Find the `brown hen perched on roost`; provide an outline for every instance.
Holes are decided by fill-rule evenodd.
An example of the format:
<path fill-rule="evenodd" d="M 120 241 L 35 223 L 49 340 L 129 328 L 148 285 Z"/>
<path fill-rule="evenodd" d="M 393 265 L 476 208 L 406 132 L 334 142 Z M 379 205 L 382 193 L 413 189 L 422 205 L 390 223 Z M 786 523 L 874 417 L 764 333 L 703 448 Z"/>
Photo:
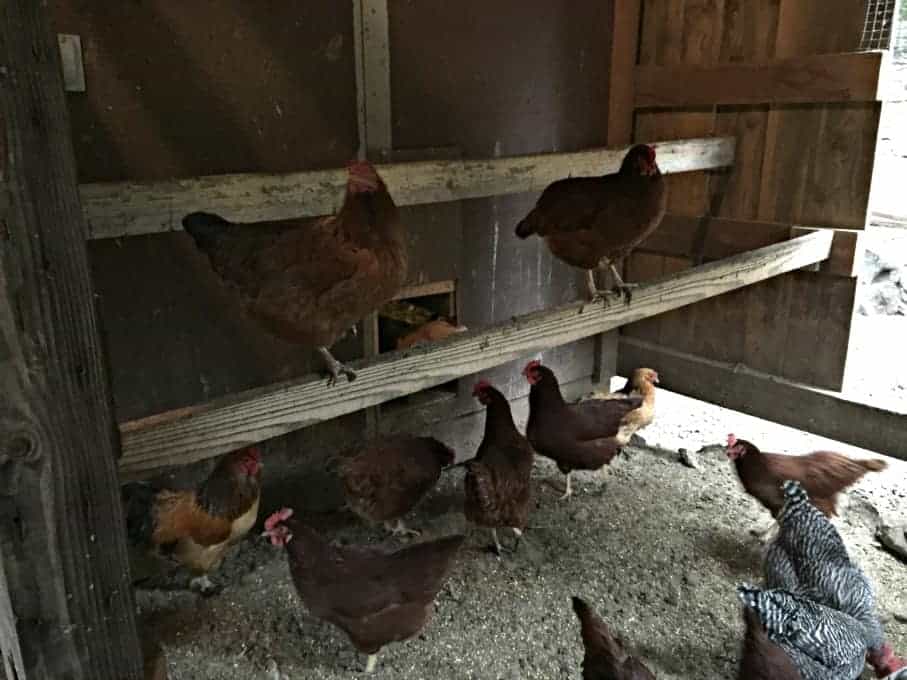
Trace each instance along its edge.
<path fill-rule="evenodd" d="M 638 144 L 628 150 L 617 173 L 594 177 L 567 178 L 554 182 L 543 191 L 535 207 L 516 227 L 516 235 L 522 239 L 535 234 L 545 239 L 551 253 L 568 264 L 586 270 L 589 295 L 593 300 L 600 294 L 595 285 L 594 271 L 602 265 L 609 267 L 617 283 L 617 287 L 629 300 L 631 284 L 624 283 L 616 267 L 659 226 L 667 208 L 667 186 L 656 161 L 654 147 Z"/>
<path fill-rule="evenodd" d="M 323 360 L 333 383 L 342 372 L 352 381 L 356 374 L 334 358 L 328 349 L 365 316 L 393 298 L 407 277 L 407 246 L 404 229 L 394 202 L 373 166 L 367 162 L 351 163 L 344 202 L 337 215 L 313 219 L 298 219 L 250 224 L 235 224 L 211 213 L 195 212 L 183 218 L 183 225 L 223 282 L 236 293 L 245 312 L 270 333 L 286 341 L 316 348 Z"/>

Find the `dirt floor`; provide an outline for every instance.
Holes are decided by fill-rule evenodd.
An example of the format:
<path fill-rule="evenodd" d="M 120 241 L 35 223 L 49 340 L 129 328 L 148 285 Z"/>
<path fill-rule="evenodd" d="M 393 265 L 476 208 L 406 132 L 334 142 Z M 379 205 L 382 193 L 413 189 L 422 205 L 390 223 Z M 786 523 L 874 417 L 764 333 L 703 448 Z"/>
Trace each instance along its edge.
<path fill-rule="evenodd" d="M 434 617 L 420 638 L 384 648 L 375 677 L 409 679 L 546 679 L 579 677 L 582 648 L 569 597 L 575 593 L 587 598 L 661 679 L 735 677 L 741 626 L 734 586 L 740 581 L 758 579 L 761 543 L 750 532 L 768 525 L 768 515 L 740 490 L 733 468 L 717 445 L 729 431 L 771 450 L 799 453 L 830 444 L 819 438 L 662 391 L 658 419 L 644 434 L 648 445 L 632 447 L 611 466 L 607 478 L 577 473 L 576 495 L 566 502 L 544 481 L 561 479 L 553 465 L 539 460 L 535 472 L 535 508 L 520 551 L 500 562 L 487 552 L 488 533 L 472 530 L 451 579 L 438 595 Z M 139 607 L 166 648 L 171 680 L 295 679 L 330 680 L 358 676 L 364 663 L 340 631 L 307 615 L 296 599 L 283 553 L 254 536 L 237 548 L 218 575 L 224 591 L 206 599 L 184 591 L 138 590 Z M 877 511 L 884 520 L 907 519 L 907 464 L 893 461 L 888 471 L 865 478 L 842 502 L 842 518 L 836 521 L 853 555 L 876 585 L 882 618 L 895 649 L 907 654 L 907 566 L 880 549 L 873 537 Z M 462 467 L 446 473 L 440 486 L 409 521 L 429 538 L 465 530 L 461 504 Z M 367 529 L 345 513 L 319 520 L 327 533 L 349 542 L 384 540 L 382 532 Z M 695 469 L 677 461 L 680 447 L 694 452 Z M 836 449 L 858 456 L 869 452 L 834 445 Z"/>

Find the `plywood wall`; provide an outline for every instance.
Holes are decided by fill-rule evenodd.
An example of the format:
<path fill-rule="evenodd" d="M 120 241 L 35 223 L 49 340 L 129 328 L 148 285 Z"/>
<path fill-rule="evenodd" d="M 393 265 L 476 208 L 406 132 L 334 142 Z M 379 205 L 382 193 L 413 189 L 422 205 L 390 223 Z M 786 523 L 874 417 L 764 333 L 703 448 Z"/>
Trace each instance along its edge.
<path fill-rule="evenodd" d="M 669 177 L 671 214 L 701 218 L 701 240 L 713 238 L 720 225 L 709 227 L 709 216 L 746 221 L 862 229 L 865 222 L 879 112 L 877 103 L 841 104 L 718 106 L 695 109 L 636 110 L 635 138 L 639 140 L 667 139 L 701 135 L 735 135 L 737 139 L 735 166 L 728 172 L 699 173 Z M 626 334 L 701 356 L 744 365 L 812 385 L 839 390 L 843 377 L 855 285 L 853 278 L 797 272 L 626 328 Z M 848 0 L 644 0 L 639 59 L 640 65 L 708 65 L 732 62 L 753 63 L 772 59 L 851 51 L 858 47 L 863 18 L 863 2 Z M 682 257 L 650 252 L 635 255 L 627 267 L 630 278 L 641 281 L 693 265 L 697 253 Z M 762 230 L 756 223 L 740 232 Z"/>

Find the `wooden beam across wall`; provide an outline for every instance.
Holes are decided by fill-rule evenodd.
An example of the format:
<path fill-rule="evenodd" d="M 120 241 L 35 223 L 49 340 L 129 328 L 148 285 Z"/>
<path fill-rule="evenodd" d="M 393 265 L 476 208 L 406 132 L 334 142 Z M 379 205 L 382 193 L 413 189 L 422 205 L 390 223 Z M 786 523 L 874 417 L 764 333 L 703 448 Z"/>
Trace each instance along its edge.
<path fill-rule="evenodd" d="M 806 103 L 861 102 L 877 101 L 880 95 L 880 74 L 885 60 L 883 52 L 851 53 L 811 55 L 756 63 L 730 63 L 705 66 L 696 65 L 638 66 L 636 71 L 635 107 L 640 108 L 667 108 L 724 105 L 787 104 Z"/>
<path fill-rule="evenodd" d="M 206 404 L 121 424 L 124 453 L 120 468 L 123 478 L 137 478 L 168 466 L 194 462 L 435 386 L 463 376 L 473 374 L 533 353 L 556 347 L 770 278 L 826 259 L 831 251 L 832 233 L 819 231 L 640 285 L 629 305 L 613 300 L 609 303 L 576 303 L 531 314 L 484 329 L 467 332 L 432 345 L 386 354 L 357 367 L 357 380 L 327 388 L 322 378 L 308 378 L 255 389 Z"/>
<path fill-rule="evenodd" d="M 620 340 L 620 372 L 625 376 L 638 365 L 657 366 L 663 387 L 711 403 L 903 460 L 907 460 L 907 430 L 903 427 L 906 415 L 844 399 L 837 393 L 812 388 L 740 366 L 712 360 L 680 352 L 649 342 L 623 336 Z"/>
<path fill-rule="evenodd" d="M 212 211 L 230 220 L 252 222 L 331 214 L 340 206 L 345 188 L 347 171 L 341 168 L 284 174 L 246 174 L 220 175 L 159 182 L 126 182 L 87 184 L 80 186 L 89 239 L 114 238 L 181 230 L 181 217 L 196 210 Z M 542 190 L 549 183 L 566 176 L 588 176 L 616 172 L 628 147 L 613 149 L 594 149 L 570 153 L 539 154 L 481 160 L 422 161 L 379 165 L 378 169 L 398 206 L 434 203 Z M 657 142 L 659 165 L 663 173 L 677 173 L 726 167 L 734 163 L 734 137 L 720 137 Z"/>

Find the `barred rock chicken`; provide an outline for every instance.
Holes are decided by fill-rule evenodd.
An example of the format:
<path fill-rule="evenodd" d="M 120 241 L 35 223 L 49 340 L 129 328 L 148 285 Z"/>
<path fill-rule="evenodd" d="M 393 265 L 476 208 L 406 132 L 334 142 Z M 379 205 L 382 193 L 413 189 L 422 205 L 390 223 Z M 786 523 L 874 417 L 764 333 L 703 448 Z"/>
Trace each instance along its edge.
<path fill-rule="evenodd" d="M 814 602 L 806 597 L 793 594 L 784 590 L 762 589 L 746 584 L 737 587 L 738 596 L 745 606 L 756 613 L 769 638 L 784 650 L 798 670 L 803 680 L 855 680 L 863 670 L 866 647 L 857 622 L 848 614 Z"/>
<path fill-rule="evenodd" d="M 245 312 L 270 333 L 284 340 L 317 348 L 330 376 L 328 384 L 333 384 L 342 372 L 351 381 L 356 373 L 335 359 L 328 348 L 366 315 L 391 299 L 405 280 L 407 271 L 407 247 L 404 228 L 398 217 L 398 211 L 383 181 L 369 162 L 350 163 L 345 200 L 337 215 L 320 218 L 236 225 L 216 215 L 198 212 L 184 217 L 183 225 L 223 282 L 237 294 Z"/>
<path fill-rule="evenodd" d="M 554 182 L 543 191 L 535 207 L 516 227 L 516 236 L 524 239 L 533 234 L 543 237 L 553 255 L 570 265 L 587 270 L 587 284 L 592 300 L 601 295 L 595 286 L 594 271 L 603 264 L 609 267 L 621 292 L 629 299 L 632 284 L 624 284 L 616 267 L 637 246 L 659 227 L 667 207 L 667 187 L 655 159 L 655 147 L 639 144 L 629 149 L 617 173 L 595 177 L 568 178 Z"/>
<path fill-rule="evenodd" d="M 731 434 L 727 438 L 726 455 L 733 461 L 739 478 L 745 490 L 776 516 L 785 502 L 781 486 L 782 482 L 789 479 L 801 482 L 815 505 L 828 516 L 836 515 L 837 496 L 841 491 L 855 483 L 868 471 L 880 471 L 888 467 L 883 459 L 851 459 L 835 452 L 819 451 L 801 456 L 786 455 L 762 452 L 754 445 Z"/>
<path fill-rule="evenodd" d="M 608 627 L 583 599 L 573 596 L 572 601 L 574 610 L 581 624 L 581 632 L 585 653 L 583 664 L 583 680 L 655 680 L 654 674 L 638 659 L 627 653 L 622 642 L 613 636 Z"/>
<path fill-rule="evenodd" d="M 792 660 L 784 650 L 769 638 L 757 614 L 754 610 L 744 607 L 743 612 L 745 627 L 745 633 L 742 649 L 740 667 L 737 680 L 803 680 Z"/>
<path fill-rule="evenodd" d="M 464 512 L 467 519 L 477 525 L 491 529 L 495 553 L 500 560 L 502 549 L 497 534 L 497 528 L 510 527 L 515 535 L 515 551 L 527 523 L 531 498 L 530 479 L 533 460 L 533 451 L 527 440 L 517 429 L 513 421 L 510 405 L 503 394 L 483 379 L 474 385 L 473 394 L 486 408 L 484 436 L 474 458 L 467 462 L 464 483 Z"/>
<path fill-rule="evenodd" d="M 582 401 L 575 404 L 567 404 L 562 396 L 557 378 L 552 371 L 534 359 L 525 366 L 523 374 L 531 385 L 529 399 L 530 411 L 525 434 L 536 452 L 555 461 L 560 471 L 566 475 L 566 487 L 563 499 L 572 495 L 571 472 L 576 469 L 597 470 L 608 464 L 630 437 L 627 428 L 621 428 L 622 420 L 633 410 L 639 408 L 643 402 L 643 397 L 630 397 L 623 399 Z"/>
<path fill-rule="evenodd" d="M 133 547 L 156 556 L 167 557 L 186 567 L 196 575 L 191 584 L 206 594 L 216 589 L 206 574 L 219 565 L 230 546 L 241 540 L 256 522 L 259 504 L 260 488 L 261 454 L 257 448 L 252 447 L 233 452 L 223 457 L 204 482 L 194 490 L 168 490 L 146 483 L 131 483 L 123 486 L 122 495 L 129 541 Z"/>
<path fill-rule="evenodd" d="M 778 516 L 779 533 L 766 551 L 764 565 L 767 587 L 780 588 L 805 596 L 818 603 L 841 611 L 853 617 L 859 624 L 859 631 L 869 651 L 869 661 L 880 677 L 904 667 L 904 662 L 896 657 L 885 642 L 883 629 L 875 611 L 875 598 L 872 586 L 865 574 L 850 558 L 838 531 L 825 515 L 809 501 L 808 495 L 799 482 L 787 480 L 783 484 L 784 504 Z"/>
<path fill-rule="evenodd" d="M 417 344 L 437 342 L 458 333 L 464 332 L 468 330 L 466 326 L 460 325 L 455 325 L 446 319 L 442 318 L 435 318 L 419 326 L 397 340 L 396 347 L 399 350 L 411 347 Z"/>
<path fill-rule="evenodd" d="M 345 632 L 358 651 L 368 655 L 366 673 L 374 672 L 380 648 L 392 642 L 404 641 L 418 634 L 429 621 L 435 597 L 452 569 L 456 554 L 464 539 L 461 534 L 411 545 L 393 552 L 373 547 L 340 546 L 330 543 L 310 527 L 293 517 L 293 509 L 283 508 L 266 519 L 263 535 L 268 537 L 273 545 L 286 547 L 291 575 L 299 598 L 313 616 L 330 622 Z"/>
<path fill-rule="evenodd" d="M 655 415 L 655 385 L 659 383 L 659 376 L 655 370 L 648 368 L 636 368 L 621 389 L 610 393 L 594 392 L 583 401 L 594 399 L 625 399 L 629 397 L 640 396 L 644 399 L 640 407 L 629 412 L 624 416 L 621 422 L 622 434 L 628 440 L 634 434 L 652 423 Z"/>
<path fill-rule="evenodd" d="M 379 439 L 370 443 L 358 454 L 344 461 L 340 467 L 340 475 L 348 505 L 356 514 L 371 522 L 384 522 L 385 528 L 396 534 L 420 534 L 406 528 L 402 519 L 436 484 L 443 468 L 453 463 L 455 456 L 454 451 L 436 439 L 429 437 L 396 436 Z"/>

